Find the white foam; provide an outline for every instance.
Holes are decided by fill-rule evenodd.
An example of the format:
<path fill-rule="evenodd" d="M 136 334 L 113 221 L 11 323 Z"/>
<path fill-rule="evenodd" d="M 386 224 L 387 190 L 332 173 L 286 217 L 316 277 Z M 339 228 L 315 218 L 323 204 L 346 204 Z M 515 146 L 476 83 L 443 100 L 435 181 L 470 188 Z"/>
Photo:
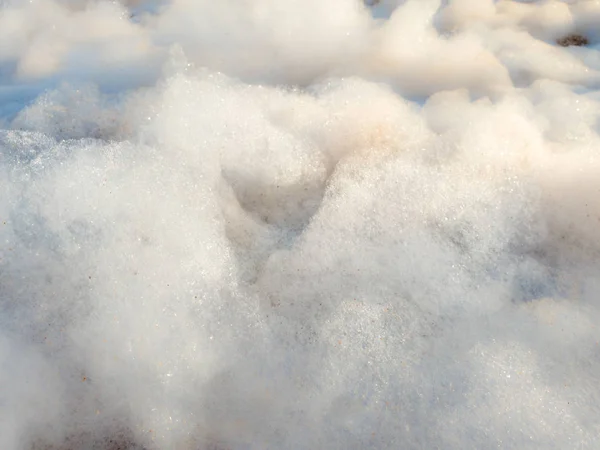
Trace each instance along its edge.
<path fill-rule="evenodd" d="M 0 5 L 0 385 L 0 449 L 393 448 L 597 448 L 600 434 L 598 332 L 600 184 L 597 26 L 600 20 L 595 2 L 439 1 L 383 0 L 369 8 L 354 0 L 111 2 L 91 1 L 11 0 Z M 564 48 L 555 42 L 569 33 L 585 33 L 588 46 Z"/>

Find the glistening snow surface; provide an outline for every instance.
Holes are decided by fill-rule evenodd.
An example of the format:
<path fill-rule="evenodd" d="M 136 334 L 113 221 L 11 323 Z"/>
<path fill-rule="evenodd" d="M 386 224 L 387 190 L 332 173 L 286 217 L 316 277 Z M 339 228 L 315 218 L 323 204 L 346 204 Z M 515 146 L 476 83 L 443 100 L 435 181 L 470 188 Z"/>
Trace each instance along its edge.
<path fill-rule="evenodd" d="M 384 0 L 370 7 L 357 0 L 190 0 L 118 2 L 65 0 L 2 0 L 0 8 L 0 442 L 1 450 L 384 449 L 598 449 L 600 438 L 600 3 L 596 1 Z M 575 32 L 588 38 L 587 47 L 561 47 L 555 42 Z"/>

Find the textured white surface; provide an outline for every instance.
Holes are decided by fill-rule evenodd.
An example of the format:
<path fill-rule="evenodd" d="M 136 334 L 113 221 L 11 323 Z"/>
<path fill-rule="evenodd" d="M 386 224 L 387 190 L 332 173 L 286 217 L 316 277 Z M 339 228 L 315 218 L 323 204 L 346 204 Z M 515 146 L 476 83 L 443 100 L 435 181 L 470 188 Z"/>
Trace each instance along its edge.
<path fill-rule="evenodd" d="M 329 449 L 600 448 L 600 153 L 599 41 L 600 3 L 573 1 L 382 0 L 371 10 L 355 0 L 176 0 L 165 2 L 4 1 L 0 11 L 0 444 L 2 450 L 59 449 Z M 577 31 L 589 39 L 587 47 L 559 47 L 555 40 Z"/>

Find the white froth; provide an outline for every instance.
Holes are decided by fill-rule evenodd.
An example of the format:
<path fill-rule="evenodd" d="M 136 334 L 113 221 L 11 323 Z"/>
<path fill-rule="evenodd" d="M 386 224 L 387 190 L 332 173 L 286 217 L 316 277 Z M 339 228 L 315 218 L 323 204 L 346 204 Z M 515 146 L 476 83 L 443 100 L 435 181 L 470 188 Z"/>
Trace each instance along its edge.
<path fill-rule="evenodd" d="M 600 444 L 600 283 L 599 37 L 600 8 L 595 1 L 383 0 L 368 6 L 357 0 L 194 0 L 148 1 L 0 0 L 0 449 L 11 450 L 433 448 L 596 449 Z M 588 38 L 585 46 L 562 47 L 557 41 L 574 33 Z"/>

